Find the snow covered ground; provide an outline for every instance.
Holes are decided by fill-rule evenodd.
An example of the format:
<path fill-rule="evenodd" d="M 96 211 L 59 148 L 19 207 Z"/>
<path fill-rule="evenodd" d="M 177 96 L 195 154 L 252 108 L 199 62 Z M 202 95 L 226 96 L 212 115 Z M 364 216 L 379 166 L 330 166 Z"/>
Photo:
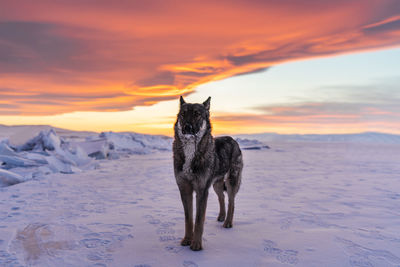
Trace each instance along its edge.
<path fill-rule="evenodd" d="M 95 167 L 72 173 L 53 172 L 30 179 L 22 183 L 0 188 L 0 266 L 186 266 L 396 266 L 400 266 L 400 144 L 379 142 L 309 142 L 293 141 L 287 142 L 269 142 L 270 149 L 244 150 L 244 169 L 242 186 L 238 194 L 233 229 L 224 229 L 216 219 L 218 212 L 218 201 L 211 189 L 208 205 L 204 237 L 204 250 L 197 253 L 179 245 L 184 229 L 183 209 L 173 174 L 171 151 L 152 148 L 151 153 L 131 153 L 113 148 L 116 157 L 98 160 L 91 159 Z M 63 152 L 76 149 L 71 140 L 76 139 L 76 143 L 93 141 L 92 134 L 72 138 L 71 132 L 63 136 L 65 144 Z M 112 136 L 118 140 L 133 140 L 131 133 L 124 136 Z M 153 137 L 136 137 L 144 144 Z M 46 158 L 49 151 L 39 149 L 39 154 Z M 249 141 L 248 146 L 258 142 Z M 12 152 L 30 154 L 34 152 Z M 108 138 L 104 135 L 95 138 Z"/>

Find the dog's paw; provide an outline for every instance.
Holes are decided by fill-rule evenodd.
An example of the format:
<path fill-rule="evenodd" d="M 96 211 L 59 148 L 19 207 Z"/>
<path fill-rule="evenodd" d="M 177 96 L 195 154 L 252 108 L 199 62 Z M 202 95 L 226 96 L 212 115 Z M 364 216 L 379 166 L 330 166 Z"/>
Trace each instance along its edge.
<path fill-rule="evenodd" d="M 220 214 L 217 219 L 217 221 L 222 222 L 225 220 L 225 214 Z"/>
<path fill-rule="evenodd" d="M 191 245 L 192 239 L 190 238 L 186 238 L 186 237 L 181 240 L 181 245 L 183 246 L 187 246 Z"/>
<path fill-rule="evenodd" d="M 224 228 L 232 228 L 233 225 L 232 222 L 229 222 L 225 221 L 223 225 Z"/>
<path fill-rule="evenodd" d="M 200 241 L 195 241 L 193 240 L 190 246 L 190 249 L 194 251 L 197 251 L 202 250 L 202 242 Z"/>

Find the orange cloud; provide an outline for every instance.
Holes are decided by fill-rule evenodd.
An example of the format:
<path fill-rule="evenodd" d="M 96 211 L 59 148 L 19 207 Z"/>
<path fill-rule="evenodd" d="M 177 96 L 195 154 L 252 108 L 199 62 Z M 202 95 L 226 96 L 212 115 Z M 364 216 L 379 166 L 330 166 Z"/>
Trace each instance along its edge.
<path fill-rule="evenodd" d="M 2 1 L 0 15 L 0 115 L 24 115 L 57 114 L 75 111 L 107 111 L 128 110 L 135 106 L 148 105 L 191 93 L 200 84 L 233 76 L 257 71 L 287 61 L 400 45 L 400 9 L 397 0 L 277 1 L 194 1 L 180 2 L 163 0 L 151 1 L 51 1 L 11 1 Z"/>

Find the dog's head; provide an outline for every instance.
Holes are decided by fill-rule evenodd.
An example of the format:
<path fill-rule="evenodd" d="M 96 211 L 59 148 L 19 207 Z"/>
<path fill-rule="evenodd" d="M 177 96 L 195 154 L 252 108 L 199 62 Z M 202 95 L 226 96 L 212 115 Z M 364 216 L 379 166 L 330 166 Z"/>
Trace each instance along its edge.
<path fill-rule="evenodd" d="M 210 127 L 209 115 L 210 103 L 211 97 L 201 104 L 197 103 L 186 103 L 182 96 L 180 98 L 180 107 L 175 128 L 179 136 L 187 139 L 196 137 L 201 138 L 207 130 L 210 130 L 211 126 Z"/>

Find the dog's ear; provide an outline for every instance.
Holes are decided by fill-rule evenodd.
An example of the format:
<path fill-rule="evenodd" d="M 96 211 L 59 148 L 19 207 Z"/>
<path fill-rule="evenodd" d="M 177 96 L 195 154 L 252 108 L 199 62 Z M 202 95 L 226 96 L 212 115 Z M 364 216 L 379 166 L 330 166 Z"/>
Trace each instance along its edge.
<path fill-rule="evenodd" d="M 210 109 L 210 105 L 211 97 L 207 97 L 209 98 L 204 102 L 203 103 L 204 107 L 208 110 Z"/>
<path fill-rule="evenodd" d="M 182 96 L 180 96 L 180 106 L 181 106 L 186 103 Z"/>

